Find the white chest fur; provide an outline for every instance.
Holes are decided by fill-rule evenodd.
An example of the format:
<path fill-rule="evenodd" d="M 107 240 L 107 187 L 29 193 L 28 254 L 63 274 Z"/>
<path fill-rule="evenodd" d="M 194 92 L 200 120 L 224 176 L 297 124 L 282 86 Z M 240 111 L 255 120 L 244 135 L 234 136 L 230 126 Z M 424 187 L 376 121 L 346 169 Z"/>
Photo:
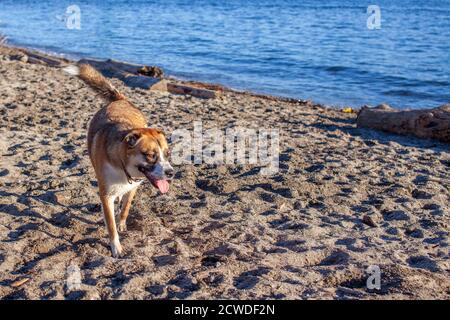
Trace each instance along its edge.
<path fill-rule="evenodd" d="M 114 167 L 107 163 L 104 168 L 104 174 L 106 187 L 108 195 L 115 198 L 117 197 L 121 197 L 128 192 L 141 184 L 142 181 L 129 183 L 125 174 L 123 170 Z"/>

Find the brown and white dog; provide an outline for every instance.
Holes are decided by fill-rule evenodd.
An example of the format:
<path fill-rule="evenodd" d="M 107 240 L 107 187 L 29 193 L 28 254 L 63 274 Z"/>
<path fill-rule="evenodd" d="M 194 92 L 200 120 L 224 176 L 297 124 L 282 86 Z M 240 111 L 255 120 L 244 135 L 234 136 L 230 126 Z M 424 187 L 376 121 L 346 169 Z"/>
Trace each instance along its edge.
<path fill-rule="evenodd" d="M 174 170 L 168 160 L 170 155 L 166 138 L 161 130 L 153 128 L 148 128 L 143 114 L 122 94 L 96 70 L 88 64 L 82 64 L 77 66 L 72 65 L 63 70 L 70 74 L 76 75 L 99 92 L 108 100 L 109 104 L 98 111 L 92 119 L 89 125 L 87 142 L 89 155 L 97 177 L 101 202 L 106 225 L 109 235 L 111 250 L 114 257 L 122 255 L 122 247 L 120 243 L 115 220 L 114 201 L 118 199 L 119 207 L 122 201 L 119 219 L 119 231 L 126 231 L 126 221 L 132 201 L 140 184 L 146 177 L 162 194 L 169 191 L 169 181 L 174 177 Z"/>

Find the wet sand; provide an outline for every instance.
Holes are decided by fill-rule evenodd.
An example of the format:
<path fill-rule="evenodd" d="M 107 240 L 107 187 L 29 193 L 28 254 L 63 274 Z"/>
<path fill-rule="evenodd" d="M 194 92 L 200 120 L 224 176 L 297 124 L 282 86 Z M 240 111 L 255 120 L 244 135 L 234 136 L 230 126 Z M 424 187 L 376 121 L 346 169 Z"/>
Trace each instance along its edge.
<path fill-rule="evenodd" d="M 0 52 L 0 298 L 9 299 L 375 299 L 449 299 L 450 145 L 356 128 L 354 115 L 304 101 L 292 102 L 253 96 L 229 91 L 212 100 L 125 87 L 119 80 L 111 81 L 145 113 L 150 124 L 159 126 L 169 133 L 178 128 L 192 129 L 194 120 L 202 119 L 204 128 L 235 126 L 254 128 L 278 128 L 280 132 L 280 171 L 271 177 L 260 175 L 258 165 L 181 165 L 168 195 L 160 196 L 148 182 L 139 189 L 128 222 L 128 231 L 120 235 L 125 254 L 120 260 L 111 257 L 97 192 L 97 183 L 86 151 L 86 135 L 88 120 L 105 103 L 80 80 L 65 74 L 59 69 L 10 59 L 9 53 Z M 381 290 L 366 289 L 367 268 L 371 264 L 381 268 Z M 66 285 L 70 268 L 80 268 L 81 285 L 75 288 Z"/>

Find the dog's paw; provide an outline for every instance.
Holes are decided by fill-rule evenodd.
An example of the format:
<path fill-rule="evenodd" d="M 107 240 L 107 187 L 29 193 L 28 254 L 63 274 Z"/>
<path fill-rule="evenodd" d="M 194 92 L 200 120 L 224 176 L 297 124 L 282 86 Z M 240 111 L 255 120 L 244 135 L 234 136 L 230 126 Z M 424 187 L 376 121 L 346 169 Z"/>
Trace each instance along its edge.
<path fill-rule="evenodd" d="M 112 254 L 113 257 L 116 258 L 120 257 L 122 255 L 122 251 L 123 251 L 122 247 L 118 239 L 111 241 L 110 245 Z"/>
<path fill-rule="evenodd" d="M 120 221 L 118 226 L 118 230 L 121 232 L 126 232 L 127 230 L 127 228 L 126 221 Z"/>

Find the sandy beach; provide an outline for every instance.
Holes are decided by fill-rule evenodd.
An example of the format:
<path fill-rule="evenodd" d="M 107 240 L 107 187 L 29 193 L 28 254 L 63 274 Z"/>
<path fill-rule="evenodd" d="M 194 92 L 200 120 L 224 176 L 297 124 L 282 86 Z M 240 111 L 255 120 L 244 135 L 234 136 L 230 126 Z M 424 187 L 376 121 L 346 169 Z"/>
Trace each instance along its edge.
<path fill-rule="evenodd" d="M 280 169 L 276 175 L 263 176 L 256 165 L 181 165 L 168 195 L 159 195 L 149 183 L 140 188 L 131 211 L 127 232 L 120 235 L 125 254 L 121 259 L 112 258 L 103 221 L 95 176 L 87 154 L 86 141 L 88 120 L 105 103 L 86 84 L 56 68 L 13 59 L 5 49 L 0 54 L 0 299 L 404 299 L 450 299 L 449 225 L 450 221 L 450 146 L 439 142 L 399 136 L 355 127 L 356 115 L 306 101 L 285 101 L 229 91 L 214 99 L 200 99 L 191 96 L 129 88 L 116 79 L 110 80 L 146 115 L 150 125 L 161 127 L 168 133 L 179 128 L 192 129 L 194 120 L 202 119 L 204 129 L 233 125 L 252 128 L 278 128 L 280 132 Z M 380 266 L 382 290 L 366 289 L 367 269 L 370 265 Z M 74 289 L 67 285 L 68 271 L 80 269 L 81 284 Z"/>

